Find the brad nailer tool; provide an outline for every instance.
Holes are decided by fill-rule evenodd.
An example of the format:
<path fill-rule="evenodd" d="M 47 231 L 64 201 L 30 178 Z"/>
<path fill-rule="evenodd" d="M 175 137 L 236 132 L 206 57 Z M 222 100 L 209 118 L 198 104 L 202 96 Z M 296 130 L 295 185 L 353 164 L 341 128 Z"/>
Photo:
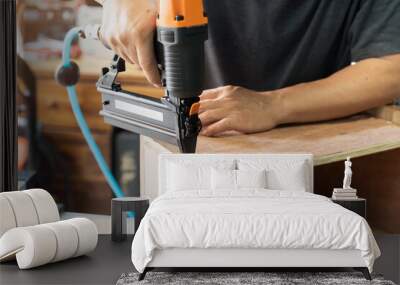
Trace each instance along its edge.
<path fill-rule="evenodd" d="M 162 85 L 165 89 L 165 95 L 161 100 L 157 100 L 123 90 L 121 84 L 116 81 L 117 74 L 125 70 L 125 62 L 117 54 L 113 60 L 111 66 L 103 69 L 102 74 L 97 84 L 98 91 L 102 94 L 103 109 L 100 113 L 106 122 L 114 126 L 175 144 L 179 146 L 181 153 L 193 153 L 196 149 L 197 137 L 201 128 L 201 123 L 198 117 L 199 97 L 203 89 L 204 71 L 204 43 L 208 35 L 207 25 L 208 21 L 203 8 L 202 0 L 160 0 L 155 43 L 155 51 L 161 75 Z"/>
<path fill-rule="evenodd" d="M 201 123 L 198 117 L 199 97 L 202 91 L 204 68 L 204 43 L 207 38 L 207 18 L 203 9 L 202 0 L 160 0 L 155 45 L 155 51 L 158 61 L 163 85 L 165 89 L 165 96 L 159 100 L 123 90 L 121 83 L 116 81 L 118 73 L 125 71 L 125 61 L 116 54 L 110 66 L 102 69 L 102 73 L 97 83 L 97 89 L 102 95 L 103 109 L 99 112 L 104 118 L 105 122 L 117 127 L 165 141 L 178 145 L 182 153 L 195 153 L 197 137 L 201 128 Z M 85 27 L 75 27 L 68 31 L 64 39 L 62 63 L 57 70 L 55 76 L 57 81 L 66 88 L 73 113 L 85 139 L 101 170 L 116 197 L 124 197 L 123 192 L 108 166 L 105 159 L 92 134 L 81 110 L 75 86 L 79 82 L 80 74 L 78 65 L 71 60 L 71 47 L 78 37 L 100 40 L 100 25 L 90 25 Z"/>

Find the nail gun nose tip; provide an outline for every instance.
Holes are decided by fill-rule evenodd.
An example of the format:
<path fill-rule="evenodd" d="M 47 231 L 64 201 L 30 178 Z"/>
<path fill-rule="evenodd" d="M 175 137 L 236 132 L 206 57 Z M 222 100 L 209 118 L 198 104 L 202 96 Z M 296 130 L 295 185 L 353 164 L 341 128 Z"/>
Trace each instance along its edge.
<path fill-rule="evenodd" d="M 181 141 L 179 147 L 181 152 L 184 153 L 195 153 L 196 151 L 197 138 L 186 138 Z"/>

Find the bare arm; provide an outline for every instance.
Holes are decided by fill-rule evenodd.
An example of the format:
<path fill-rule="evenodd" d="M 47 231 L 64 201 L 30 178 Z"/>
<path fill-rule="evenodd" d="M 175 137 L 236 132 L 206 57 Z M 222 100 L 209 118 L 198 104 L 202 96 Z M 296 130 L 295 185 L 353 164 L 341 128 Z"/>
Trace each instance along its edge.
<path fill-rule="evenodd" d="M 355 65 L 347 67 L 325 79 L 296 85 L 274 91 L 258 92 L 238 87 L 223 87 L 205 91 L 201 97 L 200 108 L 200 117 L 203 123 L 203 134 L 213 136 L 229 130 L 250 133 L 264 131 L 285 123 L 297 123 L 327 120 L 346 116 L 388 103 L 400 95 L 400 54 L 385 57 L 369 59 L 361 61 Z"/>
<path fill-rule="evenodd" d="M 398 97 L 400 97 L 400 55 L 394 55 L 381 58 L 367 59 L 346 68 L 325 79 L 309 83 L 297 85 L 276 91 L 277 95 L 281 97 L 282 109 L 283 113 L 280 123 L 291 123 L 317 121 L 338 118 L 356 113 L 388 103 Z"/>

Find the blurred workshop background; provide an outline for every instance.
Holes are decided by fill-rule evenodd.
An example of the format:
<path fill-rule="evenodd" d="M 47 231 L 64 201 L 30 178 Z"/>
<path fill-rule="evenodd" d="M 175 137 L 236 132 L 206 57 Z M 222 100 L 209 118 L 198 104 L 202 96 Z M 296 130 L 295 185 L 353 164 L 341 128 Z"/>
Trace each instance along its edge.
<path fill-rule="evenodd" d="M 102 15 L 101 8 L 96 2 L 89 0 L 17 0 L 18 26 L 17 40 L 18 58 L 18 159 L 19 183 L 21 188 L 41 187 L 47 189 L 56 199 L 61 207 L 69 211 L 102 214 L 109 214 L 112 194 L 91 153 L 77 125 L 69 104 L 66 90 L 54 81 L 54 73 L 61 60 L 63 38 L 69 29 L 77 25 L 100 24 Z M 125 193 L 129 195 L 137 195 L 139 190 L 139 137 L 135 134 L 116 129 L 104 123 L 102 117 L 97 114 L 101 108 L 101 101 L 95 85 L 102 67 L 110 63 L 113 54 L 98 42 L 90 40 L 76 42 L 71 52 L 73 58 L 78 62 L 81 72 L 81 80 L 77 87 L 80 104 L 95 138 Z M 163 90 L 156 89 L 147 83 L 140 70 L 132 66 L 128 66 L 128 71 L 121 75 L 125 89 L 160 98 Z"/>

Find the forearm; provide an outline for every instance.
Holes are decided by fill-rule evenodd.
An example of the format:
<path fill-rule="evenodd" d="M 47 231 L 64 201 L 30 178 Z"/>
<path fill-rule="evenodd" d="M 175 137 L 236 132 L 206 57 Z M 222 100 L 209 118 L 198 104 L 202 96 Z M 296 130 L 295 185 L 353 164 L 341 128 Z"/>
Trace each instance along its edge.
<path fill-rule="evenodd" d="M 325 79 L 307 83 L 300 84 L 290 87 L 270 92 L 279 99 L 277 100 L 280 109 L 279 124 L 286 123 L 296 123 L 327 120 L 346 116 L 388 103 L 395 98 L 400 96 L 400 55 L 397 55 L 384 58 L 364 60 L 355 65 L 346 68 Z"/>

